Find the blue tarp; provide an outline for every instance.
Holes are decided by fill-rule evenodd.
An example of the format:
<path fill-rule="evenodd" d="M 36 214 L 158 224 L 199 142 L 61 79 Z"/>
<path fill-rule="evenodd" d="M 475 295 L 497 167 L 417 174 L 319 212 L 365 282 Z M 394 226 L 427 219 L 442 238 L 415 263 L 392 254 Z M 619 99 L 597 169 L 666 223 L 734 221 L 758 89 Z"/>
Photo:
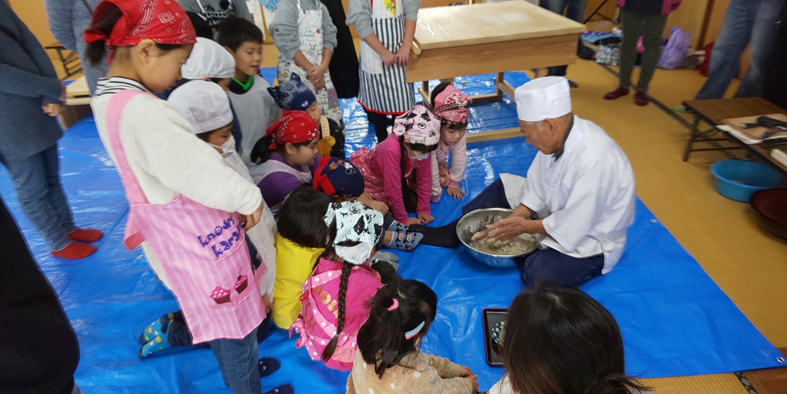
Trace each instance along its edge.
<path fill-rule="evenodd" d="M 137 358 L 137 339 L 142 329 L 160 315 L 178 309 L 173 296 L 156 281 L 139 249 L 129 253 L 121 243 L 128 208 L 120 180 L 98 137 L 92 119 L 86 119 L 69 129 L 60 144 L 63 183 L 78 225 L 98 228 L 106 233 L 95 256 L 76 262 L 52 259 L 45 244 L 24 217 L 16 201 L 13 185 L 4 170 L 0 173 L 0 192 L 18 221 L 35 256 L 59 295 L 80 340 L 82 357 L 75 380 L 88 393 L 203 393 L 230 392 L 223 385 L 214 357 L 208 348 L 171 349 L 145 360 Z M 638 201 L 636 222 L 630 230 L 627 249 L 619 265 L 608 275 L 592 280 L 581 288 L 604 304 L 617 319 L 624 337 L 628 373 L 646 378 L 716 373 L 778 366 L 779 352 L 770 344 L 642 203 Z M 432 286 L 439 297 L 438 316 L 421 348 L 468 366 L 478 374 L 482 389 L 487 389 L 500 378 L 503 370 L 485 365 L 481 311 L 486 307 L 506 307 L 522 288 L 516 269 L 493 269 L 477 264 L 464 251 L 421 246 L 413 253 L 398 252 L 403 277 L 418 279 Z M 283 369 L 262 380 L 264 390 L 291 382 L 298 393 L 343 393 L 347 375 L 311 361 L 303 349 L 297 349 L 284 330 L 276 330 L 260 346 L 260 356 L 279 358 Z M 467 177 L 462 186 L 473 197 L 502 172 L 524 175 L 536 152 L 520 138 L 469 145 Z M 473 106 L 470 131 L 516 126 L 515 109 L 509 99 L 502 102 Z M 349 151 L 372 144 L 374 131 L 368 130 L 361 107 L 347 99 L 342 103 L 348 128 Z M 432 208 L 438 226 L 458 218 L 462 203 L 446 197 Z M 492 91 L 491 75 L 457 79 L 457 86 L 473 95 Z M 506 78 L 516 86 L 527 80 L 523 73 L 511 73 Z M 262 71 L 270 81 L 271 70 Z"/>

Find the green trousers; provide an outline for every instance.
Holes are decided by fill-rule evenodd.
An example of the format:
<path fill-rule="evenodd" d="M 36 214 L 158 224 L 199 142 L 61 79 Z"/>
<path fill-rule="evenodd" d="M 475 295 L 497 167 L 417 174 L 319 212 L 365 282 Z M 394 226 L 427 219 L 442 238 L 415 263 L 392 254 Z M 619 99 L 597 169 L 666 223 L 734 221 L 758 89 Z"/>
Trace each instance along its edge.
<path fill-rule="evenodd" d="M 636 44 L 639 37 L 643 36 L 644 55 L 642 61 L 640 77 L 636 87 L 636 91 L 647 92 L 648 86 L 657 66 L 661 53 L 661 45 L 662 35 L 666 25 L 667 15 L 642 15 L 621 9 L 620 16 L 623 33 L 623 39 L 620 51 L 620 86 L 626 88 L 632 86 L 631 74 L 636 61 Z"/>

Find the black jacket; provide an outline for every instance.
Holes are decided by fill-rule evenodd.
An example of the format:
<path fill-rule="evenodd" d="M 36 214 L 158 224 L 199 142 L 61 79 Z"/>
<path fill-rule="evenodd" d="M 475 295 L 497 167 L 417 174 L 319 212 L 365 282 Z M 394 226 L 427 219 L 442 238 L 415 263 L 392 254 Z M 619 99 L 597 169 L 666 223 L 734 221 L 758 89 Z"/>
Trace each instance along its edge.
<path fill-rule="evenodd" d="M 60 304 L 57 296 L 28 250 L 26 243 L 4 203 L 0 199 L 0 393 L 39 394 L 70 394 L 74 386 L 73 375 L 79 362 L 79 349 L 76 335 Z"/>

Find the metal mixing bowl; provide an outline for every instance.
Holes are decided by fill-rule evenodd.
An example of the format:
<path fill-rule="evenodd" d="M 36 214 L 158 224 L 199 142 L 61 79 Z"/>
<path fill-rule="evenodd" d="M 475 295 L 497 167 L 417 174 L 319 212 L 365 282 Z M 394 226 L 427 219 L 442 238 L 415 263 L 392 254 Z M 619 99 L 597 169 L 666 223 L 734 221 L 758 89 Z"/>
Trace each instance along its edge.
<path fill-rule="evenodd" d="M 510 209 L 496 208 L 491 208 L 487 209 L 481 209 L 473 211 L 464 216 L 458 223 L 456 229 L 458 237 L 469 254 L 480 263 L 494 267 L 504 267 L 514 265 L 513 258 L 526 256 L 533 253 L 537 248 L 518 255 L 497 255 L 481 252 L 470 247 L 471 239 L 474 234 L 485 229 L 486 225 L 494 223 L 501 219 L 508 217 L 514 211 Z"/>

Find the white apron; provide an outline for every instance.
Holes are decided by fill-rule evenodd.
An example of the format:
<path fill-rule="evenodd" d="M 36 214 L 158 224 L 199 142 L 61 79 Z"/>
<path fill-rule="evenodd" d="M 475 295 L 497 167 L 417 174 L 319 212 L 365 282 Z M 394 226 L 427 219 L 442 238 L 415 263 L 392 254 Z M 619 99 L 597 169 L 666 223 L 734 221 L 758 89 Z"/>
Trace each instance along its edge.
<path fill-rule="evenodd" d="M 342 127 L 344 125 L 337 94 L 328 70 L 324 74 L 325 88 L 317 91 L 314 83 L 309 80 L 307 71 L 298 66 L 293 59 L 286 60 L 280 55 L 277 68 L 277 76 L 280 86 L 288 81 L 292 73 L 298 74 L 303 82 L 315 93 L 322 115 L 333 120 Z M 323 35 L 323 15 L 320 6 L 321 2 L 317 2 L 318 9 L 306 11 L 302 9 L 300 0 L 298 0 L 298 21 L 300 42 L 301 42 L 300 50 L 309 62 L 315 65 L 322 65 L 324 44 Z"/>
<path fill-rule="evenodd" d="M 360 47 L 360 90 L 358 100 L 367 110 L 384 114 L 401 114 L 411 109 L 415 104 L 413 85 L 406 82 L 405 68 L 395 64 L 390 67 L 385 66 L 380 56 L 369 46 L 361 40 Z M 379 40 L 389 51 L 396 54 L 402 44 L 404 38 L 405 22 L 402 0 L 370 0 L 372 7 L 372 27 Z"/>

